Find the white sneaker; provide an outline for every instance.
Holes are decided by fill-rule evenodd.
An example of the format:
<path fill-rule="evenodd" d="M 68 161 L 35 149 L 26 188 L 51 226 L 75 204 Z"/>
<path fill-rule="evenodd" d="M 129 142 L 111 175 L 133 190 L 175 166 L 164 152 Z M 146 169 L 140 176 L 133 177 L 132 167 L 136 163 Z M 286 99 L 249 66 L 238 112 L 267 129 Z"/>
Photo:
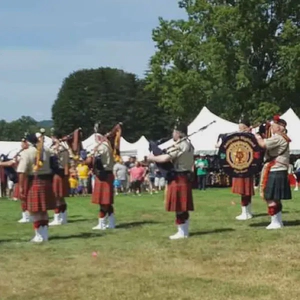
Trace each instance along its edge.
<path fill-rule="evenodd" d="M 20 223 L 29 223 L 30 221 L 30 217 L 28 212 L 22 212 L 22 218 L 17 222 Z"/>
<path fill-rule="evenodd" d="M 237 215 L 236 220 L 247 220 L 253 218 L 253 216 L 250 209 L 251 209 L 251 204 L 247 205 L 249 206 L 242 206 L 242 212 L 238 217 Z"/>
<path fill-rule="evenodd" d="M 284 227 L 282 222 L 281 219 L 281 212 L 277 213 L 276 215 L 272 216 L 271 217 L 271 223 L 265 228 L 269 230 L 272 229 L 279 229 Z"/>
<path fill-rule="evenodd" d="M 183 224 L 177 225 L 178 229 L 177 233 L 171 236 L 169 236 L 169 239 L 174 240 L 186 238 L 188 237 L 186 230 L 187 223 Z"/>
<path fill-rule="evenodd" d="M 43 241 L 46 241 L 44 242 L 48 241 L 48 226 L 42 226 L 40 227 L 41 229 L 40 233 L 43 239 Z"/>
<path fill-rule="evenodd" d="M 115 227 L 115 219 L 114 214 L 110 214 L 112 215 L 108 216 L 108 225 L 107 223 L 106 228 L 110 229 L 114 229 Z"/>
<path fill-rule="evenodd" d="M 92 230 L 105 230 L 106 228 L 106 223 L 105 225 L 106 221 L 106 218 L 99 218 L 99 222 L 97 226 L 93 227 Z"/>
<path fill-rule="evenodd" d="M 53 226 L 62 225 L 62 218 L 60 213 L 58 214 L 54 214 L 54 219 L 50 224 L 49 222 L 49 226 Z"/>
<path fill-rule="evenodd" d="M 35 243 L 42 243 L 44 240 L 42 234 L 42 227 L 39 227 L 39 228 L 35 230 L 35 234 L 34 238 L 30 241 L 32 242 Z"/>
<path fill-rule="evenodd" d="M 60 213 L 61 223 L 63 225 L 68 223 L 67 218 L 67 211 L 63 212 L 65 213 Z"/>
<path fill-rule="evenodd" d="M 299 190 L 298 187 L 295 187 L 294 191 L 298 191 Z"/>

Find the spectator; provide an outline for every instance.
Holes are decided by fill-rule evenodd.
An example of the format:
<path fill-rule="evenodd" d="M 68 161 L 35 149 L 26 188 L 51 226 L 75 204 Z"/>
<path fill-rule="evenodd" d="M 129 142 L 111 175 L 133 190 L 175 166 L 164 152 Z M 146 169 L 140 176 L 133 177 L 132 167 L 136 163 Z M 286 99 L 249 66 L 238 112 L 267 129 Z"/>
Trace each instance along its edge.
<path fill-rule="evenodd" d="M 76 175 L 77 174 L 73 173 L 69 175 L 71 176 L 69 178 L 70 190 L 70 196 L 73 197 L 77 194 L 78 181 L 77 180 Z"/>
<path fill-rule="evenodd" d="M 208 162 L 204 155 L 205 154 L 200 154 L 200 157 L 196 160 L 195 165 L 197 170 L 198 186 L 199 190 L 206 190 L 206 180 L 207 176 Z"/>
<path fill-rule="evenodd" d="M 156 167 L 155 163 L 151 162 L 148 167 L 148 174 L 149 186 L 149 190 L 150 194 L 153 194 L 153 191 L 155 191 L 155 187 L 154 182 L 155 184 Z"/>
<path fill-rule="evenodd" d="M 157 191 L 159 191 L 163 190 L 165 186 L 165 178 L 163 177 L 161 172 L 157 169 L 156 168 L 155 174 L 155 178 L 154 185 L 157 193 Z"/>
<path fill-rule="evenodd" d="M 8 177 L 7 182 L 8 196 L 9 198 L 14 200 L 13 197 L 14 186 L 14 182 L 12 181 L 11 181 Z"/>
<path fill-rule="evenodd" d="M 129 170 L 130 176 L 131 189 L 135 194 L 140 195 L 141 191 L 141 185 L 144 180 L 146 174 L 146 170 L 144 167 L 143 168 L 139 162 L 136 162 L 135 166 L 133 167 Z"/>
<path fill-rule="evenodd" d="M 134 167 L 136 162 L 136 157 L 132 156 L 131 156 L 127 162 L 125 162 L 125 166 L 126 166 L 128 170 Z"/>
<path fill-rule="evenodd" d="M 79 187 L 82 191 L 82 193 L 85 197 L 88 193 L 88 183 L 89 173 L 89 169 L 88 165 L 84 163 L 82 159 L 80 159 L 80 163 L 78 164 L 77 168 L 79 183 Z"/>
<path fill-rule="evenodd" d="M 300 158 L 298 157 L 294 164 L 294 168 L 295 170 L 294 174 L 296 175 L 296 183 L 297 183 L 295 187 L 295 191 L 298 191 L 298 186 L 300 179 Z"/>
<path fill-rule="evenodd" d="M 118 195 L 118 193 L 120 190 L 124 193 L 128 192 L 127 191 L 127 176 L 128 172 L 127 168 L 124 163 L 118 162 L 114 165 L 113 171 L 115 179 L 114 185 L 115 189 L 115 194 Z"/>

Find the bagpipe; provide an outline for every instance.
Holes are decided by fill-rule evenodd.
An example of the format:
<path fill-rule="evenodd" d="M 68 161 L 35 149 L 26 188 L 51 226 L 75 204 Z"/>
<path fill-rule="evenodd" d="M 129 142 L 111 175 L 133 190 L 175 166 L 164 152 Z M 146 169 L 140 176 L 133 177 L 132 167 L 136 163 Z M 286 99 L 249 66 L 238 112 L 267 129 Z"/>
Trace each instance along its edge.
<path fill-rule="evenodd" d="M 44 145 L 45 129 L 43 128 L 41 128 L 39 133 L 36 134 L 38 141 L 36 145 L 37 152 L 34 167 L 33 165 L 33 169 L 35 172 L 43 166 L 44 154 Z"/>
<path fill-rule="evenodd" d="M 7 167 L 2 167 L 4 168 L 4 172 L 8 179 L 14 183 L 18 183 L 18 176 L 17 172 L 15 168 L 11 166 Z M 3 154 L 0 157 L 1 162 L 7 162 L 16 159 L 24 149 L 21 149 L 13 158 L 9 158 L 9 152 L 7 155 Z"/>
<path fill-rule="evenodd" d="M 91 151 L 87 156 L 87 160 L 85 161 L 89 164 L 92 163 L 93 169 L 94 174 L 100 178 L 100 180 L 105 180 L 107 176 L 107 173 L 103 164 L 101 155 L 97 151 L 100 145 L 104 142 L 106 142 L 112 152 L 113 156 L 115 162 L 119 162 L 122 161 L 120 153 L 120 142 L 122 134 L 122 123 L 120 122 L 112 128 L 112 130 L 104 135 L 99 134 L 99 128 L 100 122 L 95 124 L 94 129 L 95 138 L 96 146 L 93 151 Z"/>
<path fill-rule="evenodd" d="M 189 139 L 193 135 L 206 129 L 214 123 L 217 121 L 213 121 L 208 124 L 200 128 L 196 131 L 184 137 L 177 142 L 170 146 L 165 149 L 161 149 L 158 145 L 160 144 L 162 140 L 156 141 L 157 142 L 151 141 L 149 141 L 149 152 L 151 152 L 154 156 L 158 156 L 163 154 L 172 153 L 172 152 L 177 150 L 179 144 Z M 157 167 L 161 173 L 163 177 L 167 180 L 172 177 L 174 172 L 175 172 L 174 166 L 172 162 L 166 162 L 164 163 L 156 163 Z"/>
<path fill-rule="evenodd" d="M 80 152 L 83 150 L 82 141 L 82 130 L 79 126 L 79 128 L 75 130 L 71 133 L 59 139 L 60 144 L 67 150 L 68 150 L 70 157 L 74 160 L 79 160 L 80 156 Z"/>

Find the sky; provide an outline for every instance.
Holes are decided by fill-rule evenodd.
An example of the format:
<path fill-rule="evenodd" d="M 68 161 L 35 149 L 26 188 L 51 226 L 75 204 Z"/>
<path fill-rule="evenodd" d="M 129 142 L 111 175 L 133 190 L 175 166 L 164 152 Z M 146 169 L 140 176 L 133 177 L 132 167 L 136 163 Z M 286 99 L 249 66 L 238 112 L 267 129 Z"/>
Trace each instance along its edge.
<path fill-rule="evenodd" d="M 23 116 L 30 116 L 37 120 L 51 119 L 51 108 L 64 78 L 74 71 L 85 68 L 111 67 L 118 68 L 134 73 L 142 77 L 148 65 L 149 59 L 155 52 L 154 44 L 151 37 L 152 31 L 158 24 L 158 16 L 167 19 L 179 19 L 185 17 L 184 11 L 178 8 L 177 0 L 31 0 L 0 0 L 0 118 L 11 121 Z"/>

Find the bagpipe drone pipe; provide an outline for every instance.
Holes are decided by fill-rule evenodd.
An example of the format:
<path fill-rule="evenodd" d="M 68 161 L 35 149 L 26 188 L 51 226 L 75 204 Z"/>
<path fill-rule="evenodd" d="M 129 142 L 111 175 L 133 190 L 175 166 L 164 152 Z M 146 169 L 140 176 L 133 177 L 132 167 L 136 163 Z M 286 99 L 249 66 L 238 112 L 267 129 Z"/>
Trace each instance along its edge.
<path fill-rule="evenodd" d="M 167 180 L 169 180 L 168 179 L 174 171 L 174 167 L 173 163 L 169 162 L 164 162 L 166 163 L 156 163 L 156 165 L 163 177 Z M 157 156 L 168 153 L 166 149 L 162 150 L 158 145 L 162 142 L 160 141 L 150 141 L 149 144 L 149 152 L 152 152 L 154 156 Z"/>
<path fill-rule="evenodd" d="M 18 175 L 15 169 L 16 168 L 9 166 L 11 167 L 2 167 L 4 168 L 4 172 L 8 179 L 14 183 L 17 183 L 18 181 Z M 0 157 L 1 162 L 6 162 L 12 160 L 12 159 L 7 156 L 9 155 L 5 155 L 3 153 Z"/>
<path fill-rule="evenodd" d="M 187 140 L 192 136 L 197 133 L 206 129 L 217 121 L 213 121 L 208 124 L 200 128 L 194 132 L 184 137 L 169 147 L 165 149 L 161 149 L 158 145 L 168 140 L 169 139 L 163 139 L 156 141 L 158 142 L 150 141 L 149 144 L 149 152 L 154 154 L 152 155 L 157 156 L 164 154 L 169 153 L 177 149 L 177 148 L 183 141 Z M 156 163 L 157 167 L 161 173 L 163 177 L 167 180 L 170 180 L 174 178 L 175 172 L 174 166 L 172 162 L 165 162 L 163 163 Z"/>

